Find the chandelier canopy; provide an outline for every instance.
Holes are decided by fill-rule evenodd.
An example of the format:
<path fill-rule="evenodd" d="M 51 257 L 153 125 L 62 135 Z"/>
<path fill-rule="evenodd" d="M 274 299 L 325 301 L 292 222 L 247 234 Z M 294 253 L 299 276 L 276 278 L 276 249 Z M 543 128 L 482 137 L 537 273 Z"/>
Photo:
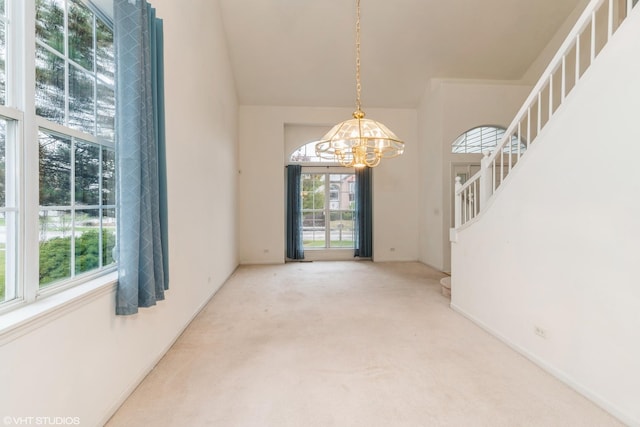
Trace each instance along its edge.
<path fill-rule="evenodd" d="M 383 124 L 373 120 L 365 119 L 365 114 L 361 108 L 360 39 L 360 0 L 356 0 L 356 110 L 353 114 L 353 118 L 337 124 L 316 144 L 316 156 L 326 159 L 338 161 L 342 166 L 359 168 L 377 166 L 383 158 L 391 158 L 403 154 L 405 144 L 398 137 Z"/>

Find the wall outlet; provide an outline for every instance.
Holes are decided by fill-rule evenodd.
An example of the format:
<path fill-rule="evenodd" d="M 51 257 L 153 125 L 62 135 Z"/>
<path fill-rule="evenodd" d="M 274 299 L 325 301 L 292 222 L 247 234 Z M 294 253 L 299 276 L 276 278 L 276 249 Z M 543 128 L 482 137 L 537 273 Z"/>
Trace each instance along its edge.
<path fill-rule="evenodd" d="M 396 248 L 392 247 L 390 248 L 390 252 L 395 252 Z"/>
<path fill-rule="evenodd" d="M 535 325 L 534 326 L 534 333 L 540 337 L 546 339 L 547 337 L 547 333 L 545 329 L 539 326 Z"/>

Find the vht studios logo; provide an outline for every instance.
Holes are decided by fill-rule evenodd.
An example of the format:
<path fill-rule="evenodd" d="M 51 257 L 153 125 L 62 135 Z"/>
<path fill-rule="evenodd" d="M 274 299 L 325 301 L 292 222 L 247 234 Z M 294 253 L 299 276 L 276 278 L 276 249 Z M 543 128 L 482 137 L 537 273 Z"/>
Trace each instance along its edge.
<path fill-rule="evenodd" d="M 3 419 L 4 425 L 28 425 L 54 426 L 63 425 L 80 425 L 80 417 L 60 417 L 38 416 L 5 416 Z"/>

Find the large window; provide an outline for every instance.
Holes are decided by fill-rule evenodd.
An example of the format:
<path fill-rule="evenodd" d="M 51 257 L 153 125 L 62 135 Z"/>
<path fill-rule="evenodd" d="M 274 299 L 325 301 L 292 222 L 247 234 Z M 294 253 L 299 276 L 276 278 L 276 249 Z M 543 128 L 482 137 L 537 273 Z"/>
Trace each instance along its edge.
<path fill-rule="evenodd" d="M 111 253 L 115 243 L 115 183 L 114 120 L 115 110 L 113 33 L 90 9 L 78 0 L 36 0 L 36 115 L 58 125 L 42 122 L 38 135 L 39 151 L 40 214 L 39 219 L 39 284 L 43 286 L 111 265 L 114 261 Z"/>
<path fill-rule="evenodd" d="M 100 18 L 89 2 L 78 0 L 0 0 L 0 311 L 17 304 L 36 300 L 39 296 L 74 285 L 114 269 L 113 249 L 115 245 L 115 112 L 113 31 Z M 35 70 L 22 69 L 24 63 L 35 65 Z M 35 44 L 24 46 L 24 40 L 35 40 Z"/>
<path fill-rule="evenodd" d="M 336 248 L 354 248 L 355 192 L 355 173 L 332 173 L 328 172 L 316 173 L 305 173 L 303 168 L 301 192 L 302 206 L 302 221 L 303 245 L 304 249 Z"/>

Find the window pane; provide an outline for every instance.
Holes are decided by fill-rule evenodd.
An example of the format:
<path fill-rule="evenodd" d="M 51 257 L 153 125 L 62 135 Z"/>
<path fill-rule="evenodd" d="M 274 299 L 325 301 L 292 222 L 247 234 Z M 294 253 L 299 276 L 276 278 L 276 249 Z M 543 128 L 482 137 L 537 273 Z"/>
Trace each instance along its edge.
<path fill-rule="evenodd" d="M 80 274 L 100 267 L 100 218 L 98 209 L 93 209 L 89 210 L 77 210 L 75 218 L 76 223 L 75 232 L 75 273 Z"/>
<path fill-rule="evenodd" d="M 41 132 L 39 134 L 39 168 L 40 202 L 40 206 L 66 206 L 71 204 L 71 144 L 69 140 L 62 137 Z"/>
<path fill-rule="evenodd" d="M 96 42 L 97 46 L 96 59 L 96 69 L 99 78 L 103 80 L 107 83 L 113 85 L 114 81 L 114 58 L 113 33 L 111 29 L 99 20 L 96 20 Z"/>
<path fill-rule="evenodd" d="M 115 205 L 116 184 L 115 175 L 115 153 L 113 150 L 103 149 L 102 168 L 102 205 Z"/>
<path fill-rule="evenodd" d="M 68 31 L 69 49 L 69 57 L 89 71 L 93 71 L 94 54 L 93 47 L 93 13 L 85 6 L 76 0 L 72 0 L 69 4 Z"/>
<path fill-rule="evenodd" d="M 324 205 L 324 188 L 325 174 L 302 174 L 302 209 L 323 209 Z"/>
<path fill-rule="evenodd" d="M 2 212 L 0 212 L 0 236 L 6 237 L 0 241 L 0 302 L 5 301 L 6 294 L 5 287 L 5 278 L 7 269 L 6 260 L 7 262 L 6 251 L 6 242 L 7 230 L 5 218 L 5 214 Z"/>
<path fill-rule="evenodd" d="M 87 73 L 70 64 L 69 69 L 69 127 L 95 135 L 94 89 L 94 79 L 90 77 Z"/>
<path fill-rule="evenodd" d="M 103 230 L 102 234 L 103 238 L 102 242 L 103 248 L 103 259 L 102 262 L 104 267 L 115 263 L 113 251 L 116 243 L 116 213 L 115 209 L 105 209 L 103 212 L 102 224 Z"/>
<path fill-rule="evenodd" d="M 5 13 L 5 0 L 0 0 L 0 15 L 4 15 Z"/>
<path fill-rule="evenodd" d="M 110 87 L 98 81 L 97 90 L 97 136 L 101 137 L 109 141 L 115 141 L 115 101 L 114 90 Z"/>
<path fill-rule="evenodd" d="M 59 124 L 64 124 L 65 106 L 64 82 L 65 78 L 64 63 L 63 59 L 41 47 L 37 45 L 36 50 L 36 114 Z"/>
<path fill-rule="evenodd" d="M 0 207 L 6 207 L 6 151 L 7 123 L 5 119 L 0 119 Z"/>
<path fill-rule="evenodd" d="M 64 0 L 36 0 L 36 34 L 37 40 L 49 46 L 59 52 L 64 54 Z"/>
<path fill-rule="evenodd" d="M 0 21 L 0 105 L 6 105 L 6 24 L 2 21 Z"/>
<path fill-rule="evenodd" d="M 325 219 L 324 213 L 322 211 L 308 212 L 303 211 L 303 248 L 323 248 L 326 246 L 325 242 L 326 238 Z"/>
<path fill-rule="evenodd" d="M 79 205 L 99 205 L 99 199 L 100 151 L 99 147 L 91 144 L 80 142 L 75 143 L 75 202 Z"/>
<path fill-rule="evenodd" d="M 330 223 L 330 247 L 347 248 L 354 248 L 354 230 L 353 211 L 332 211 L 330 215 L 331 220 Z"/>
<path fill-rule="evenodd" d="M 39 249 L 39 281 L 41 287 L 61 279 L 69 278 L 71 275 L 71 244 L 72 216 L 70 211 L 64 210 L 44 210 L 40 212 L 39 223 L 40 230 Z"/>

